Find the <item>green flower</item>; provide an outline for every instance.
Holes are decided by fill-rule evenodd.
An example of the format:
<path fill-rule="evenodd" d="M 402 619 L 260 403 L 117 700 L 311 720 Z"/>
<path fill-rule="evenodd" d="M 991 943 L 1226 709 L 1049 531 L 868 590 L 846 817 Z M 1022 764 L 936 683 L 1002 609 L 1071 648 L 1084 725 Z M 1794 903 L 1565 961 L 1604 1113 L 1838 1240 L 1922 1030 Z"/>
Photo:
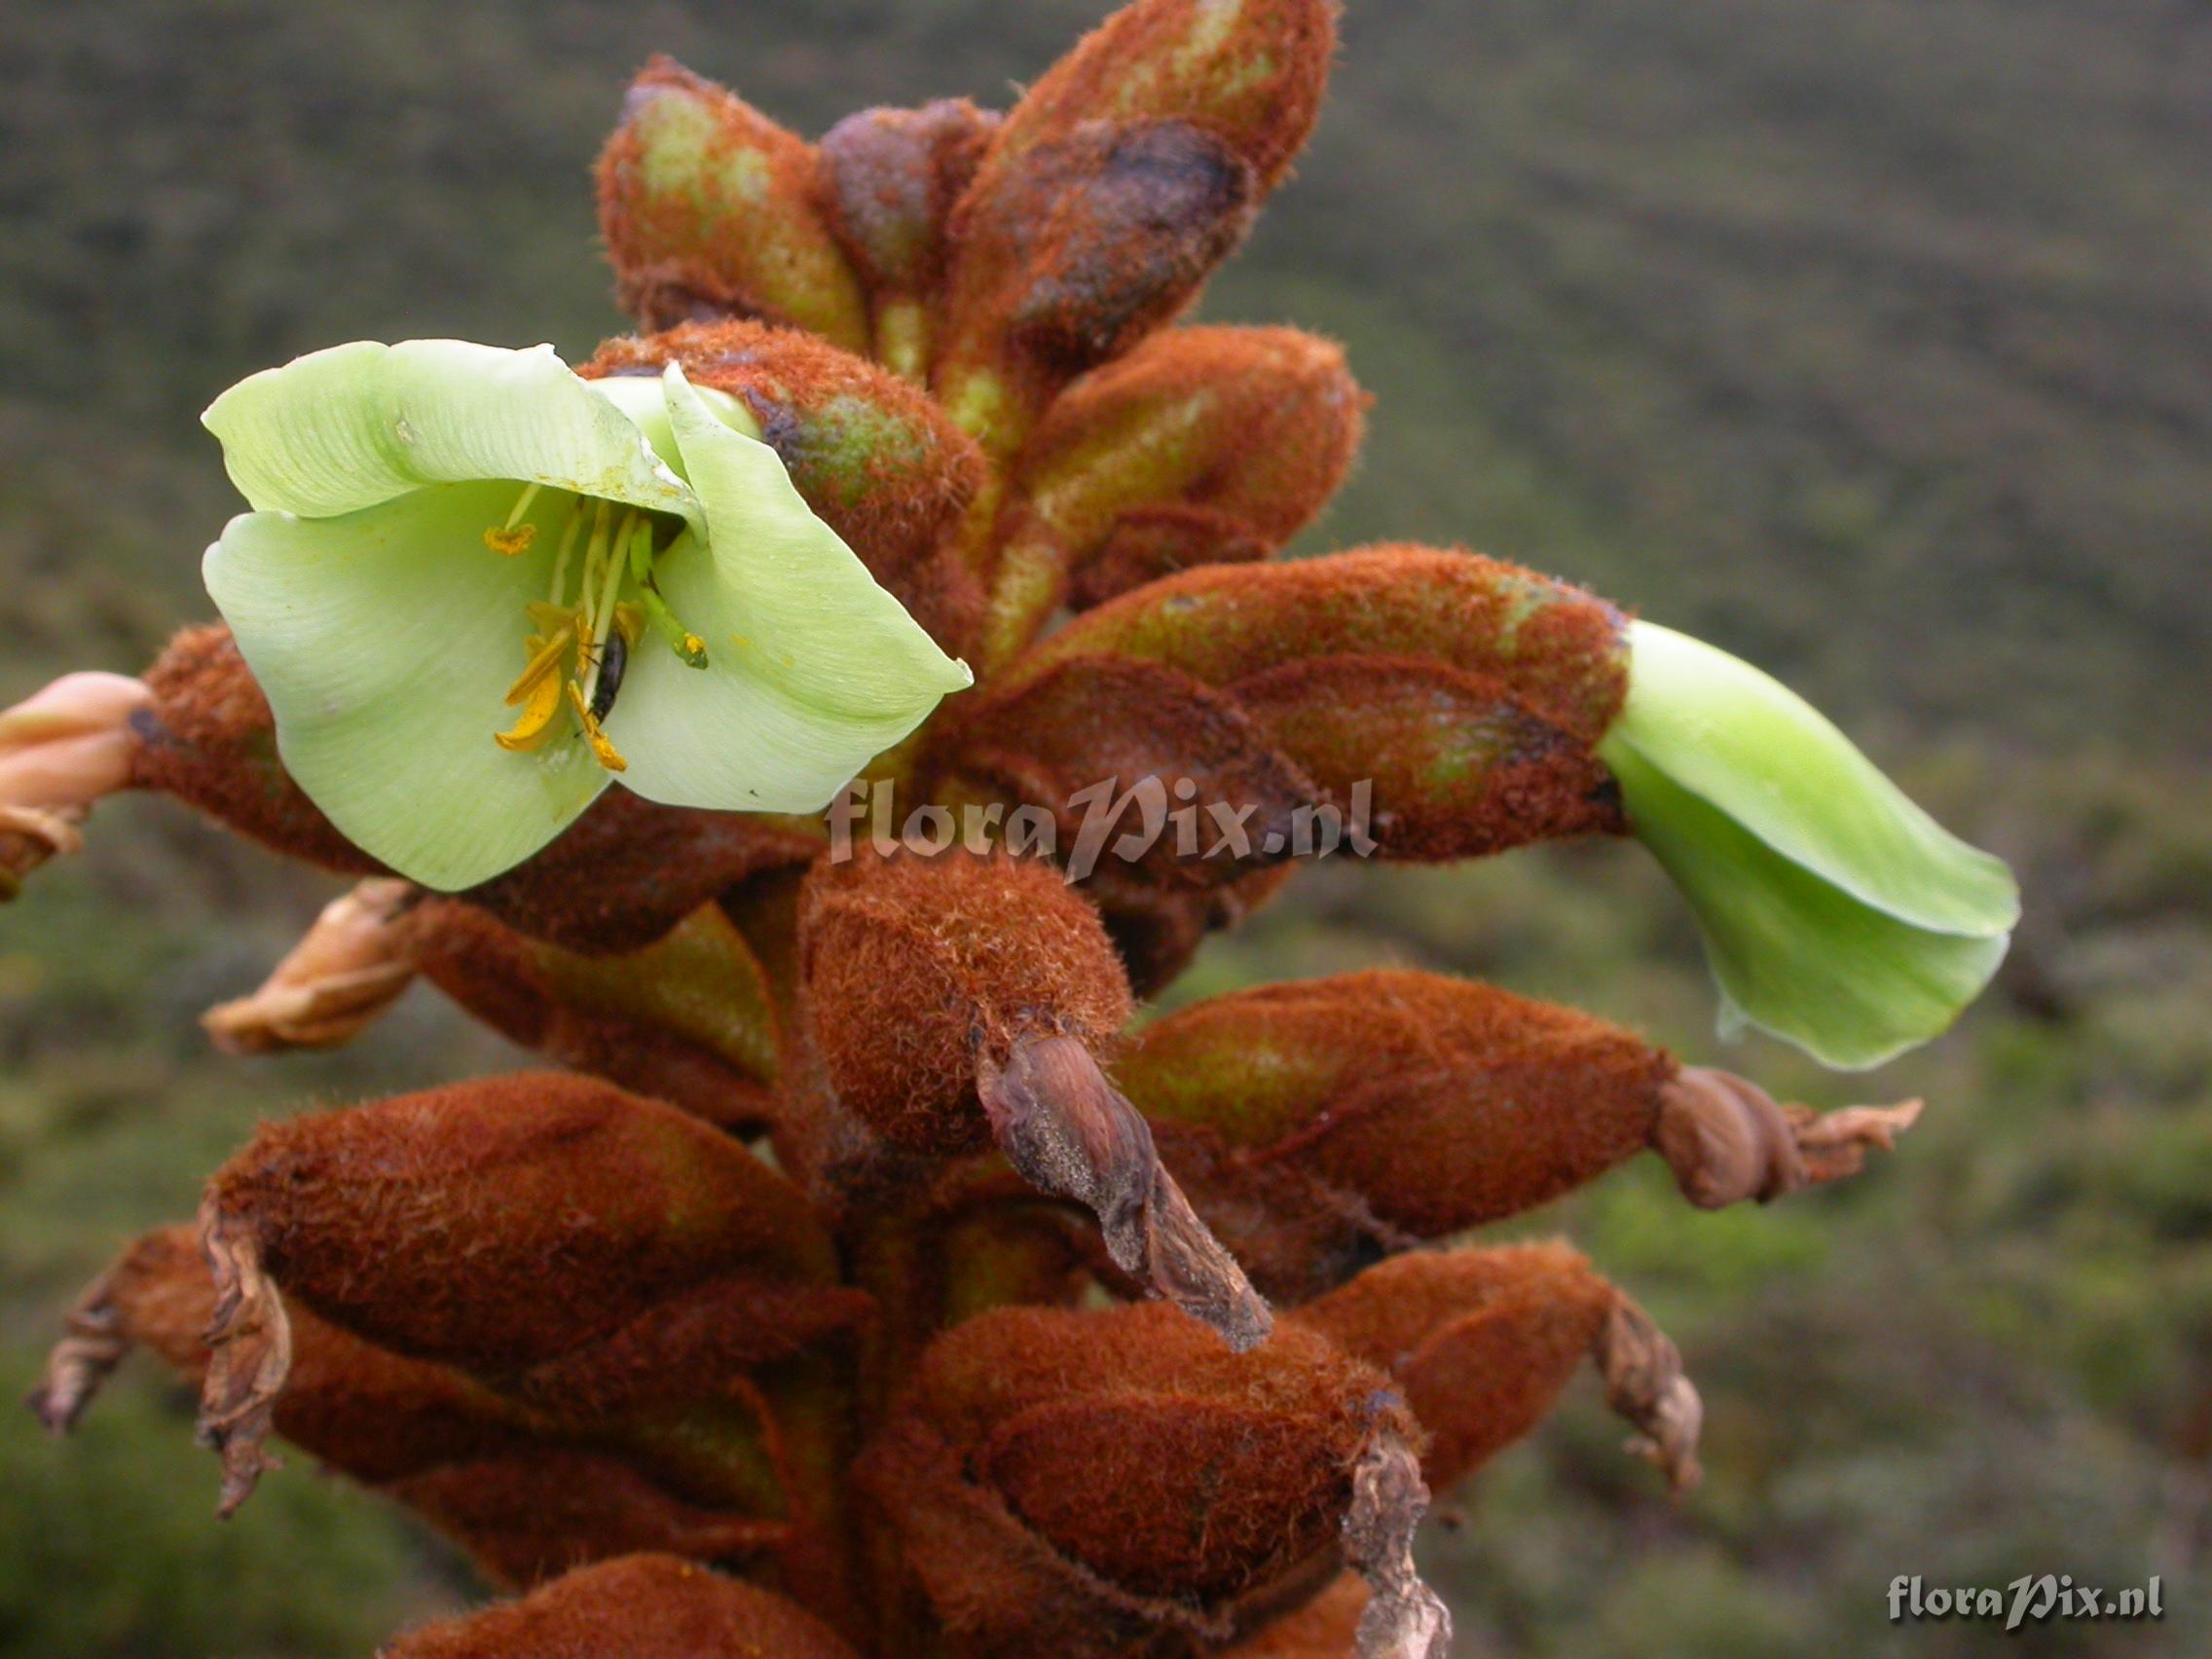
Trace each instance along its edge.
<path fill-rule="evenodd" d="M 1626 706 L 1599 751 L 1620 783 L 1632 826 L 1696 909 L 1723 1002 L 1723 1031 L 1757 1025 L 1840 1069 L 1868 1068 L 1943 1031 L 1995 974 L 2019 912 L 2017 887 L 2004 864 L 1954 837 L 1912 802 L 1818 712 L 1763 673 L 1714 647 L 1646 622 L 1629 624 L 1630 676 Z"/>
<path fill-rule="evenodd" d="M 875 756 L 906 736 L 946 693 L 972 683 L 800 498 L 742 405 L 682 377 L 582 381 L 546 347 L 517 351 L 449 341 L 344 345 L 248 378 L 220 396 L 203 417 L 252 511 L 232 521 L 204 557 L 204 581 L 272 706 L 285 768 L 344 834 L 398 872 L 439 890 L 466 888 L 515 865 L 555 836 L 619 773 L 626 788 L 664 804 L 784 813 L 817 811 Z"/>

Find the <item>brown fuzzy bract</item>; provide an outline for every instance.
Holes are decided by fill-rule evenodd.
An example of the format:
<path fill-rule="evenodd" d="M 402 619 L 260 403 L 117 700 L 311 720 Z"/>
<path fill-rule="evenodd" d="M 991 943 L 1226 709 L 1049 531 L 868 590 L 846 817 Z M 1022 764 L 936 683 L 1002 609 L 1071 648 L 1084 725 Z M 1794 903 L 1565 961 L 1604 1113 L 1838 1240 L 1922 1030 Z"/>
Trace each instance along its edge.
<path fill-rule="evenodd" d="M 267 1125 L 210 1183 L 209 1202 L 231 1230 L 251 1234 L 284 1294 L 385 1346 L 499 1378 L 513 1375 L 618 1334 L 656 1303 L 734 1274 L 797 1286 L 827 1280 L 832 1265 L 829 1241 L 793 1188 L 736 1144 L 677 1111 L 589 1079 L 544 1073 L 496 1078 Z"/>
<path fill-rule="evenodd" d="M 658 55 L 639 74 L 625 100 L 623 118 L 603 152 L 596 169 L 601 229 L 616 272 L 618 303 L 649 328 L 738 314 L 803 328 L 855 351 L 868 349 L 868 323 L 858 280 L 818 207 L 817 153 L 809 145 L 725 90 Z M 671 148 L 681 153 L 656 167 L 648 164 L 646 130 L 681 110 Z"/>
<path fill-rule="evenodd" d="M 634 1555 L 570 1573 L 518 1601 L 418 1630 L 382 1649 L 380 1659 L 856 1659 L 852 1650 L 826 1626 L 791 1602 L 669 1555 Z"/>
<path fill-rule="evenodd" d="M 1095 913 L 1042 862 L 957 849 L 933 858 L 903 849 L 886 858 L 863 847 L 846 863 L 824 862 L 812 873 L 802 902 L 800 950 L 808 1035 L 841 1102 L 886 1139 L 908 1149 L 942 1153 L 977 1150 L 991 1141 L 976 1087 L 978 1054 L 1004 1062 L 1022 1035 L 1067 1035 L 1094 1048 L 1117 1033 L 1131 1010 L 1126 981 Z"/>
<path fill-rule="evenodd" d="M 1539 1423 L 1600 1336 L 1620 1298 L 1576 1251 L 1555 1242 L 1482 1250 L 1408 1254 L 1378 1265 L 1291 1317 L 1350 1352 L 1391 1371 L 1430 1438 L 1422 1472 L 1433 1490 L 1445 1491 Z"/>
<path fill-rule="evenodd" d="M 430 899 L 415 905 L 400 922 L 413 965 L 463 1008 L 511 1040 L 571 1067 L 672 1104 L 735 1132 L 757 1130 L 772 1121 L 777 1034 L 764 972 L 718 906 L 709 904 L 644 950 L 607 956 L 580 954 L 519 935 L 464 901 Z"/>
<path fill-rule="evenodd" d="M 1335 1282 L 1378 1250 L 1506 1218 L 1547 1202 L 1646 1148 L 1674 1061 L 1627 1032 L 1572 1011 L 1530 1001 L 1483 984 L 1406 971 L 1375 971 L 1271 986 L 1200 1002 L 1146 1028 L 1127 1044 L 1114 1066 L 1118 1082 L 1152 1122 L 1163 1156 L 1200 1211 L 1270 1294 L 1300 1301 Z"/>
<path fill-rule="evenodd" d="M 971 179 L 1000 117 L 964 98 L 936 100 L 917 109 L 872 108 L 841 120 L 820 142 L 824 191 L 830 218 L 857 269 L 876 291 L 922 295 L 933 291 L 941 273 L 946 217 Z"/>
<path fill-rule="evenodd" d="M 983 1653 L 1122 1653 L 1169 1631 L 1225 1636 L 1235 1598 L 1300 1568 L 1330 1547 L 1349 1500 L 1352 1463 L 1375 1433 L 1411 1428 L 1376 1374 L 1305 1332 L 1283 1329 L 1265 1346 L 1235 1356 L 1201 1326 L 1160 1305 L 1088 1315 L 1012 1309 L 980 1316 L 939 1340 L 925 1357 L 912 1395 L 865 1462 L 858 1478 L 900 1531 L 906 1559 L 944 1622 Z"/>

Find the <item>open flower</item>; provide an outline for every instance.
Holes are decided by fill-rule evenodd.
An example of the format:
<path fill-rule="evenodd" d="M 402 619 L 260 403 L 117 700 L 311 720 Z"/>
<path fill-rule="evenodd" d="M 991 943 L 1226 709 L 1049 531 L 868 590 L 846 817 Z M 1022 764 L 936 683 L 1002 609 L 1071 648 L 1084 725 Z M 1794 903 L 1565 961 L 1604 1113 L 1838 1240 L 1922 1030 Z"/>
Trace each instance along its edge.
<path fill-rule="evenodd" d="M 742 404 L 689 385 L 674 365 L 662 377 L 584 382 L 545 347 L 517 351 L 449 341 L 344 345 L 245 379 L 203 415 L 251 511 L 232 521 L 204 558 L 205 582 L 272 707 L 285 767 L 344 834 L 399 872 L 435 889 L 467 888 L 522 861 L 577 817 L 616 773 L 633 792 L 668 805 L 771 812 L 812 812 L 969 680 L 802 500 Z"/>
<path fill-rule="evenodd" d="M 1754 1025 L 1795 1043 L 1827 1065 L 1868 1068 L 1944 1030 L 1997 971 L 2019 911 L 2017 887 L 2003 862 L 1953 837 L 1908 798 L 1815 709 L 1763 673 L 1716 648 L 1646 621 L 1628 623 L 1629 685 L 1625 706 L 1599 748 L 1620 784 L 1632 827 L 1696 909 L 1723 1002 L 1723 1028 Z"/>

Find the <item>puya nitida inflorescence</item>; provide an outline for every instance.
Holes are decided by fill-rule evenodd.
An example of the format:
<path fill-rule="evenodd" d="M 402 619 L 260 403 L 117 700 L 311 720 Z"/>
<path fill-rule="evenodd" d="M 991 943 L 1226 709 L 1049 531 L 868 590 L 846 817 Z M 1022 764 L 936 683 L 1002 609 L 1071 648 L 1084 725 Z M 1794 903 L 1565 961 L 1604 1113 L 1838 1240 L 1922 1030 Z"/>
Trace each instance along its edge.
<path fill-rule="evenodd" d="M 1856 1068 L 1939 1032 L 1994 972 L 2017 905 L 2009 874 L 1920 814 L 1829 723 L 1758 671 L 1552 577 L 1464 551 L 1394 544 L 1284 561 L 1351 464 L 1368 405 L 1338 347 L 1293 329 L 1177 324 L 1311 130 L 1335 48 L 1332 0 L 1134 0 L 1000 114 L 960 98 L 851 116 L 816 145 L 666 58 L 640 74 L 597 168 L 602 230 L 636 332 L 578 360 L 447 342 L 340 346 L 240 383 L 206 415 L 248 506 L 205 555 L 220 624 L 186 628 L 143 676 L 70 675 L 0 716 L 0 876 L 9 895 L 121 790 L 170 794 L 247 838 L 352 880 L 262 985 L 208 1013 L 210 1036 L 240 1054 L 348 1042 L 422 979 L 560 1069 L 474 1081 L 270 1124 L 210 1179 L 200 1217 L 130 1242 L 78 1301 L 33 1406 L 60 1431 L 135 1346 L 193 1381 L 227 1512 L 288 1445 L 422 1516 L 516 1598 L 398 1639 L 393 1659 L 581 1652 L 1442 1658 L 1451 1621 L 1410 1554 L 1422 1509 L 1538 1423 L 1585 1363 L 1675 1488 L 1695 1483 L 1701 1408 L 1678 1352 L 1630 1297 L 1564 1243 L 1464 1243 L 1649 1152 L 1697 1207 L 1764 1200 L 1851 1173 L 1911 1123 L 1918 1103 L 1814 1113 L 1579 1013 L 1432 974 L 1382 971 L 1258 988 L 1138 1018 L 1200 945 L 1296 878 L 1288 831 L 1333 812 L 1374 857 L 1435 864 L 1591 834 L 1642 840 L 1695 908 L 1728 1014 Z M 1181 828 L 1087 846 L 1084 805 L 1172 786 Z M 927 845 L 837 832 L 851 782 Z"/>

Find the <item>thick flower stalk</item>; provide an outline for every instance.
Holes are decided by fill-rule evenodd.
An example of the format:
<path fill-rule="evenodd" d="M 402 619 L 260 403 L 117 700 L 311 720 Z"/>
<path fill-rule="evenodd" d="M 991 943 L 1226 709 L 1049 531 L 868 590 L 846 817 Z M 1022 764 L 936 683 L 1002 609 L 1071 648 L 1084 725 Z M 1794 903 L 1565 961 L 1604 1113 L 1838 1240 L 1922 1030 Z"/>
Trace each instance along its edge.
<path fill-rule="evenodd" d="M 1582 835 L 1637 837 L 1696 911 L 1728 1023 L 1763 1026 L 1837 1067 L 1867 1066 L 1943 1030 L 1995 972 L 2018 901 L 2004 867 L 1937 828 L 1824 719 L 1758 670 L 1549 575 L 1464 551 L 1391 543 L 1286 562 L 1352 463 L 1367 403 L 1337 346 L 1292 329 L 1173 325 L 1287 171 L 1316 116 L 1335 40 L 1329 0 L 1134 0 L 998 115 L 960 98 L 855 114 L 814 144 L 667 58 L 647 63 L 599 162 L 599 209 L 618 293 L 640 327 L 578 359 L 441 341 L 338 346 L 240 383 L 204 417 L 246 501 L 203 562 L 223 625 L 184 629 L 142 677 L 69 675 L 0 715 L 0 898 L 123 789 L 169 794 L 251 840 L 351 880 L 262 984 L 206 1016 L 223 1048 L 255 1054 L 350 1041 L 420 979 L 564 1071 L 496 1078 L 270 1124 L 210 1180 L 198 1225 L 144 1235 L 79 1300 L 32 1404 L 65 1429 L 134 1346 L 195 1384 L 227 1512 L 249 1494 L 279 1439 L 424 1519 L 518 1599 L 397 1639 L 402 1659 L 522 1659 L 551 1653 L 1446 1659 L 1452 1618 L 1415 1567 L 1425 1505 L 1537 1425 L 1586 1360 L 1674 1488 L 1695 1483 L 1701 1408 L 1678 1352 L 1630 1298 L 1565 1243 L 1428 1247 L 1538 1207 L 1649 1151 L 1694 1207 L 1767 1200 L 1853 1173 L 1913 1122 L 1919 1102 L 1815 1112 L 1582 1014 L 1427 973 L 1368 972 L 1230 993 L 1147 1022 L 1140 1005 L 1316 855 L 1453 862 Z"/>

